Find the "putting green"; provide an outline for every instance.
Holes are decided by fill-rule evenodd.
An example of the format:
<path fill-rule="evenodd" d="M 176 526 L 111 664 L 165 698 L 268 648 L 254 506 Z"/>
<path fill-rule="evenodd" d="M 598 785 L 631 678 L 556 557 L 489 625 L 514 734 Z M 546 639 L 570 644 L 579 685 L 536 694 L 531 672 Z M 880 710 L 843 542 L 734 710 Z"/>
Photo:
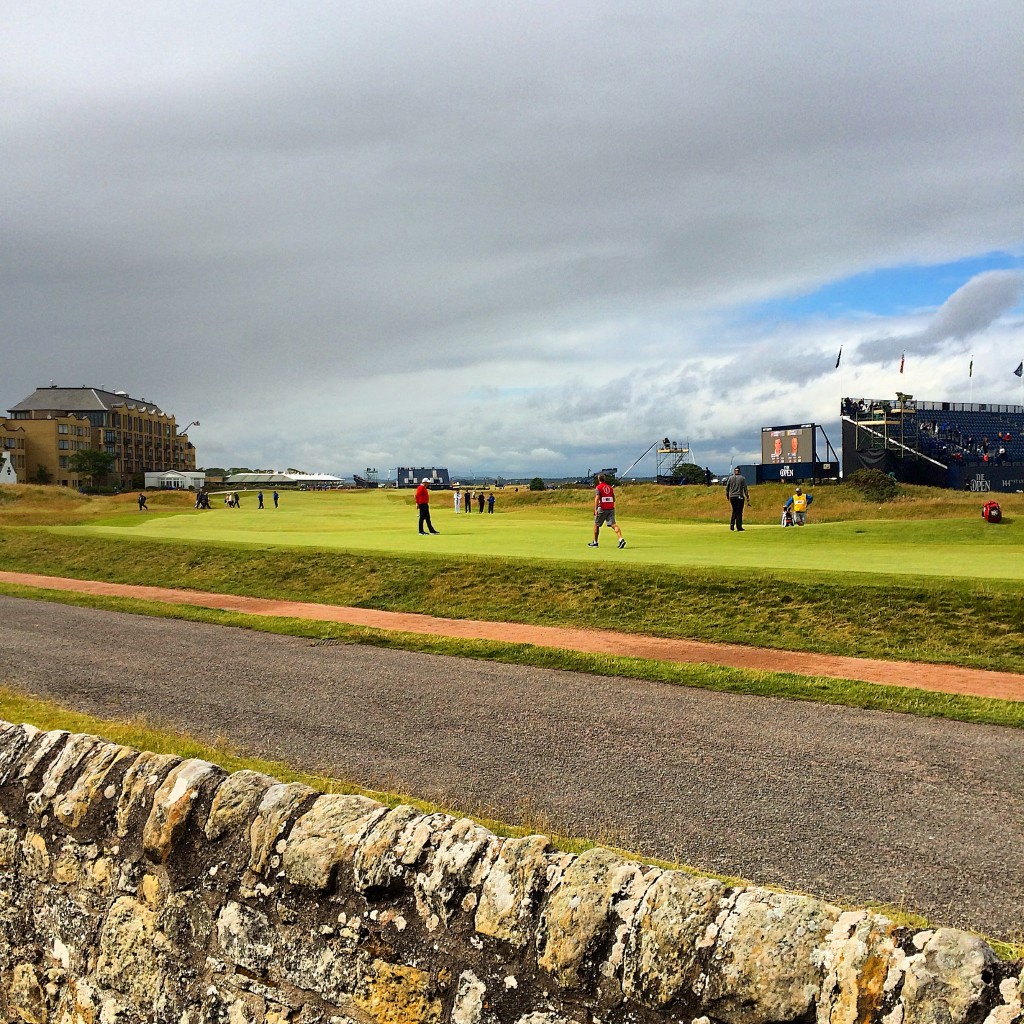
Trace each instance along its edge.
<path fill-rule="evenodd" d="M 618 551 L 614 534 L 604 527 L 599 548 L 588 548 L 592 527 L 588 513 L 528 508 L 500 510 L 493 514 L 455 515 L 447 495 L 437 494 L 432 505 L 432 518 L 440 536 L 419 536 L 412 494 L 389 492 L 319 492 L 283 494 L 281 508 L 257 509 L 254 495 L 245 492 L 240 510 L 216 505 L 209 511 L 126 513 L 93 525 L 59 528 L 60 532 L 168 540 L 421 554 L 546 559 L 615 565 L 620 563 L 864 573 L 1012 580 L 1024 578 L 1024 560 L 1013 524 L 992 526 L 981 520 L 879 521 L 812 524 L 804 528 L 751 525 L 741 534 L 729 532 L 726 523 L 679 523 L 621 518 L 628 547 Z"/>

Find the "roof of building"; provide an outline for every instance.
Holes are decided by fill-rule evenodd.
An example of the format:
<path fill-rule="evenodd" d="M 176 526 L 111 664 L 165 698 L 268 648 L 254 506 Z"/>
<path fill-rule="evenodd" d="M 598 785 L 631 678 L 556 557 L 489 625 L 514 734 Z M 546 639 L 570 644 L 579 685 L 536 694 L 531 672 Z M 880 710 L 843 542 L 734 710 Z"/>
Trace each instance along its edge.
<path fill-rule="evenodd" d="M 156 404 L 131 397 L 124 391 L 111 392 L 104 389 L 86 387 L 68 388 L 52 386 L 40 388 L 8 410 L 8 412 L 31 411 L 95 412 L 121 408 L 131 408 L 154 415 L 166 415 Z"/>
<path fill-rule="evenodd" d="M 270 484 L 277 483 L 343 483 L 343 478 L 323 473 L 312 474 L 268 472 L 264 473 L 250 472 L 230 474 L 223 482 L 233 484 L 256 483 Z"/>

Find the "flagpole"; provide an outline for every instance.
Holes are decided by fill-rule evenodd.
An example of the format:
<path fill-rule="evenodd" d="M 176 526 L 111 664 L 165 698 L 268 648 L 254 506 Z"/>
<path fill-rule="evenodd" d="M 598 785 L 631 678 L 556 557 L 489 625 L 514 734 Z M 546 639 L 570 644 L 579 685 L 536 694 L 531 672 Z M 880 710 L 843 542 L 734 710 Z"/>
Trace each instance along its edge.
<path fill-rule="evenodd" d="M 969 401 L 973 406 L 973 352 L 972 354 L 969 369 Z"/>

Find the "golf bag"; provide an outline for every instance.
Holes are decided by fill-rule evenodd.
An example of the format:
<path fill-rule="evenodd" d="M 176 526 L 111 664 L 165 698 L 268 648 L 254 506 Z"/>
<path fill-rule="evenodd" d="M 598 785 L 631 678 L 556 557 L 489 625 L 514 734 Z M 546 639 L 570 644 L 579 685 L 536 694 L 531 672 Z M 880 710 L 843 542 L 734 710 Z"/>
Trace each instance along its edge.
<path fill-rule="evenodd" d="M 780 525 L 783 527 L 790 527 L 794 526 L 794 521 L 792 512 L 792 508 L 785 505 L 782 511 Z"/>
<path fill-rule="evenodd" d="M 990 500 L 983 505 L 982 512 L 982 518 L 991 523 L 997 523 L 1001 522 L 1001 509 L 998 503 L 994 500 Z"/>

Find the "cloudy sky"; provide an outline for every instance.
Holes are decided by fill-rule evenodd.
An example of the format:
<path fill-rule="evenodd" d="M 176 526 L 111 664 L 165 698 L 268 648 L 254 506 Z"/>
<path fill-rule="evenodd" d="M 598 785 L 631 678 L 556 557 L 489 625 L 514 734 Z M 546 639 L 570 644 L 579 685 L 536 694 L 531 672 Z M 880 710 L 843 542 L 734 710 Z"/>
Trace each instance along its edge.
<path fill-rule="evenodd" d="M 407 464 L 448 466 L 454 474 L 569 475 L 629 463 L 661 436 L 689 443 L 698 461 L 718 471 L 758 456 L 762 425 L 820 421 L 837 445 L 840 396 L 892 396 L 898 388 L 925 399 L 1022 403 L 1015 367 L 1024 356 L 1024 6 L 1017 0 L 779 2 L 418 0 L 63 2 L 0 0 L 0 328 L 3 334 L 2 409 L 43 385 L 104 386 L 155 402 L 192 428 L 200 464 L 355 473 Z"/>

